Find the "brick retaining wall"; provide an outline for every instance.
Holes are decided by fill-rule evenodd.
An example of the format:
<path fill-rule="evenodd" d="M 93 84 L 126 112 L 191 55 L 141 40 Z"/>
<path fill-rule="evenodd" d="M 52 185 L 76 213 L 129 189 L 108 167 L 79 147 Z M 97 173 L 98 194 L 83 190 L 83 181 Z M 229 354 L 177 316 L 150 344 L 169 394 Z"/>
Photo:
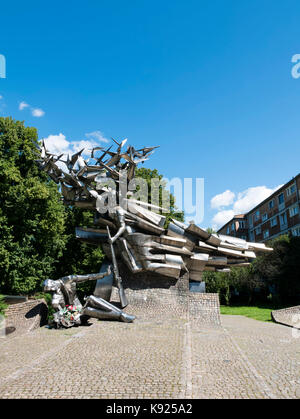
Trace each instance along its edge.
<path fill-rule="evenodd" d="M 15 329 L 12 333 L 9 333 L 5 336 L 9 337 L 13 337 L 33 330 L 37 328 L 46 323 L 47 313 L 47 306 L 44 299 L 38 299 L 36 300 L 29 300 L 23 303 L 13 304 L 9 305 L 5 312 L 5 328 L 8 328 L 8 331 Z"/>

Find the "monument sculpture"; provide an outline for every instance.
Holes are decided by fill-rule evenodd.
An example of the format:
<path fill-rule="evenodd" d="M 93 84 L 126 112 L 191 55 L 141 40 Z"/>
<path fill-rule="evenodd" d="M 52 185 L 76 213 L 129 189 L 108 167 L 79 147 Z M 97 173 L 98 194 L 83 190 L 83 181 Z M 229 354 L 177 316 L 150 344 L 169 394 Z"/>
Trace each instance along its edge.
<path fill-rule="evenodd" d="M 111 274 L 110 265 L 105 273 L 81 275 L 70 275 L 56 280 L 48 279 L 44 281 L 44 291 L 53 293 L 52 301 L 52 305 L 55 310 L 54 317 L 54 321 L 57 325 L 61 325 L 65 327 L 69 327 L 82 324 L 86 319 L 86 317 L 93 317 L 101 319 L 114 319 L 126 322 L 132 322 L 135 318 L 135 316 L 129 315 L 105 300 L 99 297 L 91 296 L 85 298 L 85 304 L 83 307 L 77 296 L 76 291 L 76 284 L 79 283 L 91 280 L 99 280 Z"/>
<path fill-rule="evenodd" d="M 139 194 L 135 174 L 136 165 L 147 160 L 157 147 L 146 147 L 137 150 L 130 145 L 126 151 L 122 151 L 127 139 L 119 143 L 113 139 L 117 146 L 117 150 L 112 152 L 112 146 L 105 150 L 101 147 L 96 147 L 91 150 L 89 160 L 83 157 L 84 149 L 63 160 L 63 156 L 50 153 L 43 142 L 39 151 L 38 163 L 60 187 L 64 203 L 94 211 L 94 228 L 76 228 L 76 237 L 80 240 L 101 246 L 106 258 L 101 266 L 100 273 L 83 276 L 69 276 L 56 281 L 49 280 L 45 281 L 45 289 L 55 292 L 53 302 L 57 313 L 55 317 L 56 322 L 67 327 L 81 322 L 82 315 L 104 319 L 116 319 L 129 322 L 134 321 L 134 316 L 128 315 L 109 302 L 113 285 L 118 288 L 121 308 L 125 308 L 128 304 L 119 270 L 118 263 L 125 264 L 133 275 L 140 272 L 152 272 L 160 275 L 161 281 L 169 277 L 177 279 L 184 273 L 188 274 L 190 280 L 201 281 L 202 271 L 228 271 L 232 267 L 247 266 L 259 252 L 269 252 L 273 250 L 260 243 L 250 243 L 245 240 L 225 235 L 211 234 L 192 222 L 188 224 L 173 219 L 165 228 L 167 209 L 157 205 L 135 199 Z M 76 282 L 97 279 L 94 295 L 88 297 L 83 308 L 76 296 Z M 70 306 L 78 308 L 76 316 L 64 315 Z"/>

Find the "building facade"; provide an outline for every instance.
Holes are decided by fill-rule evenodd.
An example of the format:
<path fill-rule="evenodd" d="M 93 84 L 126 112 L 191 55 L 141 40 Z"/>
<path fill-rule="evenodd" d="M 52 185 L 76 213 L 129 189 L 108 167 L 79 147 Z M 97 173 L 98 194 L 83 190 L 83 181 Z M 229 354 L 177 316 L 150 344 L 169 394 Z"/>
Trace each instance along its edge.
<path fill-rule="evenodd" d="M 247 223 L 246 214 L 238 214 L 240 215 L 236 215 L 219 230 L 218 233 L 226 235 L 228 235 L 248 240 L 248 230 Z"/>
<path fill-rule="evenodd" d="M 300 202 L 300 173 L 280 188 L 269 197 L 263 201 L 247 213 L 234 216 L 231 220 L 218 230 L 218 233 L 225 234 L 245 239 L 251 242 L 264 242 L 274 238 L 280 235 L 290 233 L 295 236 L 300 236 L 300 210 L 299 206 Z"/>

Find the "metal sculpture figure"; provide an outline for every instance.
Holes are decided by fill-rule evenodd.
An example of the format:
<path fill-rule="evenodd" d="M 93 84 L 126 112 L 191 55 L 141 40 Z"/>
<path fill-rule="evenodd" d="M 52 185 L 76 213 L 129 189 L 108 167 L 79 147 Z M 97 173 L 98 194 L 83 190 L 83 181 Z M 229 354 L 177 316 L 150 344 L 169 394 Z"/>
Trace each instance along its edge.
<path fill-rule="evenodd" d="M 101 299 L 109 302 L 113 284 L 118 288 L 122 308 L 128 305 L 118 268 L 117 261 L 123 262 L 133 274 L 139 272 L 153 272 L 159 274 L 162 278 L 169 277 L 178 279 L 183 273 L 188 272 L 190 280 L 201 281 L 202 271 L 228 271 L 231 267 L 246 266 L 260 252 L 269 252 L 273 250 L 260 243 L 250 243 L 245 240 L 223 235 L 211 234 L 193 223 L 186 224 L 173 219 L 165 230 L 166 209 L 132 198 L 133 191 L 132 184 L 135 180 L 135 170 L 137 165 L 147 160 L 157 147 L 147 147 L 137 150 L 130 145 L 125 153 L 121 151 L 128 139 L 118 142 L 112 139 L 118 146 L 116 151 L 111 151 L 112 146 L 105 150 L 101 147 L 95 147 L 90 152 L 90 157 L 87 161 L 82 157 L 83 149 L 62 161 L 62 155 L 57 156 L 49 152 L 43 142 L 39 152 L 38 164 L 60 186 L 65 204 L 93 210 L 95 214 L 95 228 L 76 228 L 76 237 L 80 240 L 93 244 L 101 245 L 106 257 L 101 269 L 94 293 L 87 301 L 92 305 L 83 308 L 91 317 L 102 304 Z M 124 319 L 124 315 L 112 310 L 110 317 Z M 108 273 L 108 268 L 112 261 L 113 273 Z M 103 318 L 99 313 L 93 317 Z"/>
<path fill-rule="evenodd" d="M 80 325 L 84 320 L 84 316 L 94 317 L 104 319 L 117 319 L 126 322 L 132 322 L 136 317 L 127 314 L 110 303 L 99 297 L 91 296 L 86 298 L 84 308 L 82 305 L 76 294 L 76 284 L 84 282 L 98 280 L 110 275 L 111 273 L 110 265 L 106 272 L 86 275 L 71 275 L 63 277 L 57 280 L 48 279 L 44 281 L 44 290 L 47 292 L 53 292 L 52 301 L 52 305 L 55 310 L 54 317 L 54 323 L 58 326 L 70 327 L 74 325 Z"/>
<path fill-rule="evenodd" d="M 127 307 L 128 303 L 124 290 L 122 283 L 122 280 L 119 274 L 119 271 L 116 259 L 116 257 L 113 244 L 113 240 L 111 237 L 109 227 L 107 226 L 108 237 L 111 248 L 111 252 L 113 265 L 114 278 L 115 282 L 116 283 L 119 290 L 120 300 L 122 308 L 123 307 Z"/>

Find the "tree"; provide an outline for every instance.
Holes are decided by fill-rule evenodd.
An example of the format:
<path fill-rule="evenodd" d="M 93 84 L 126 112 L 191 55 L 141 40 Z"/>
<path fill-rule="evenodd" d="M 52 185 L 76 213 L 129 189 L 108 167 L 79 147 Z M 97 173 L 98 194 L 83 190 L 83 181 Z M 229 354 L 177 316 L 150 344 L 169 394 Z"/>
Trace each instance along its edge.
<path fill-rule="evenodd" d="M 213 272 L 207 271 L 203 273 L 203 281 L 205 281 L 206 287 L 206 292 L 213 293 L 219 293 L 220 303 L 222 304 L 229 305 L 230 301 L 230 284 L 229 277 L 228 273 L 222 272 Z"/>
<path fill-rule="evenodd" d="M 275 285 L 276 290 L 280 298 L 281 302 L 285 304 L 291 302 L 299 303 L 300 291 L 300 238 L 287 235 L 281 235 L 268 243 L 274 250 L 269 254 L 257 258 L 253 264 L 256 274 L 266 281 L 267 285 Z"/>
<path fill-rule="evenodd" d="M 209 227 L 205 230 L 210 234 L 215 234 L 216 232 L 213 228 Z"/>
<path fill-rule="evenodd" d="M 212 272 L 204 272 L 203 279 L 206 283 L 206 290 L 209 292 L 218 292 L 222 301 L 226 303 L 233 301 L 233 293 L 227 293 L 235 289 L 239 292 L 239 296 L 234 300 L 252 305 L 254 298 L 264 299 L 266 303 L 270 295 L 269 287 L 275 289 L 276 293 L 272 297 L 272 302 L 278 304 L 286 305 L 291 304 L 299 304 L 300 294 L 300 238 L 289 235 L 281 235 L 268 243 L 268 246 L 273 247 L 273 252 L 258 256 L 249 266 L 241 268 L 232 268 L 230 273 Z M 255 292 L 259 290 L 259 293 Z"/>
<path fill-rule="evenodd" d="M 25 127 L 23 122 L 16 121 L 11 118 L 0 118 L 0 260 L 0 289 L 2 293 L 28 294 L 40 289 L 41 283 L 44 279 L 55 273 L 57 259 L 61 254 L 66 242 L 65 227 L 65 211 L 56 184 L 47 178 L 46 174 L 40 171 L 35 161 L 36 157 L 37 133 L 35 128 Z"/>
<path fill-rule="evenodd" d="M 90 244 L 82 242 L 75 237 L 75 227 L 94 227 L 93 221 L 94 217 L 93 211 L 85 210 L 72 206 L 65 207 L 66 216 L 65 233 L 67 238 L 65 247 L 58 261 L 56 273 L 56 278 L 72 274 L 83 274 L 99 272 L 104 255 L 100 246 Z M 93 293 L 95 286 L 95 281 L 89 281 L 78 285 L 79 294 L 85 293 L 84 294 L 89 295 Z"/>
<path fill-rule="evenodd" d="M 152 180 L 156 179 L 159 186 L 159 205 L 162 206 L 164 202 L 170 202 L 169 212 L 164 214 L 166 217 L 166 221 L 165 226 L 166 228 L 172 218 L 174 218 L 180 221 L 184 221 L 184 212 L 177 209 L 175 203 L 175 198 L 172 193 L 170 193 L 166 187 L 166 183 L 163 179 L 163 175 L 158 173 L 157 169 L 137 168 L 134 176 L 142 178 L 147 181 L 148 191 L 148 197 L 144 196 L 140 199 L 146 202 L 151 203 L 151 186 L 156 183 Z"/>
<path fill-rule="evenodd" d="M 256 296 L 256 290 L 260 290 L 260 295 L 265 288 L 265 284 L 255 270 L 253 264 L 248 265 L 250 266 L 236 268 L 232 268 L 229 274 L 229 282 L 232 290 L 238 291 L 240 297 L 239 300 L 245 301 L 249 305 L 253 303 Z"/>

